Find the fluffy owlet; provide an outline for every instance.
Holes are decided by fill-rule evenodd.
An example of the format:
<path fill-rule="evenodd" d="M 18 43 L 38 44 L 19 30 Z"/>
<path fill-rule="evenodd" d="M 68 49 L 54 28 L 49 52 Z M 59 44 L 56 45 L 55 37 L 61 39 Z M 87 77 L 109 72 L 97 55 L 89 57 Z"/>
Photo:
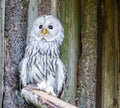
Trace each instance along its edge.
<path fill-rule="evenodd" d="M 30 36 L 29 42 L 26 48 L 24 57 L 20 63 L 20 76 L 22 84 L 22 86 L 25 86 L 29 84 L 37 84 L 37 87 L 38 89 L 46 91 L 48 93 L 50 93 L 55 96 L 59 96 L 61 94 L 63 86 L 64 86 L 66 78 L 66 71 L 65 67 L 60 58 L 60 53 L 59 49 L 63 41 L 64 37 L 64 31 L 62 26 L 58 19 L 51 15 L 46 16 L 45 14 L 45 16 L 41 16 L 36 19 L 33 25 Z"/>

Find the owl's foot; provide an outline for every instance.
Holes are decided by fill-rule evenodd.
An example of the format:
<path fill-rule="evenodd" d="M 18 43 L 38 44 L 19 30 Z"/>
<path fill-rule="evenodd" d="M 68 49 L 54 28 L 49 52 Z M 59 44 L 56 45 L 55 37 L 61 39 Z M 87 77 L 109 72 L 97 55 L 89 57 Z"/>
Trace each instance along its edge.
<path fill-rule="evenodd" d="M 49 86 L 47 86 L 45 82 L 40 82 L 42 83 L 37 83 L 37 89 L 44 91 L 51 95 L 56 96 L 57 96 L 57 93 L 56 95 L 53 89 L 53 87 Z"/>
<path fill-rule="evenodd" d="M 57 95 L 57 93 L 56 95 L 52 87 L 47 87 L 46 93 L 47 91 L 47 93 L 56 97 Z"/>
<path fill-rule="evenodd" d="M 41 90 L 46 91 L 47 87 L 46 88 L 46 83 L 44 82 L 40 82 L 42 83 L 37 83 L 37 89 Z"/>

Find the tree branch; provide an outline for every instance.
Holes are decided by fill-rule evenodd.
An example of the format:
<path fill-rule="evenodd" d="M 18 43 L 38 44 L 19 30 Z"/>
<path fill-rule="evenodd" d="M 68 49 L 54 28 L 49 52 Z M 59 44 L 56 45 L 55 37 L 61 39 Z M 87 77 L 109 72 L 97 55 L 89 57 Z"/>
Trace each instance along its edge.
<path fill-rule="evenodd" d="M 31 103 L 36 106 L 41 107 L 41 105 L 48 108 L 78 108 L 74 106 L 59 99 L 58 98 L 51 95 L 42 91 L 38 90 L 36 90 L 35 86 L 31 85 L 29 85 L 27 86 L 26 87 L 22 89 L 21 94 L 25 99 L 27 101 Z"/>

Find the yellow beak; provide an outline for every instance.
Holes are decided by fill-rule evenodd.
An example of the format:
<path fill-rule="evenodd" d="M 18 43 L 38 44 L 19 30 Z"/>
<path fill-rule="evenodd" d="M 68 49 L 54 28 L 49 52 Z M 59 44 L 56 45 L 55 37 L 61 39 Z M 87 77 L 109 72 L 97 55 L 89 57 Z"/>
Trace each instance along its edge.
<path fill-rule="evenodd" d="M 43 28 L 41 32 L 44 36 L 45 35 L 48 33 L 47 29 Z"/>

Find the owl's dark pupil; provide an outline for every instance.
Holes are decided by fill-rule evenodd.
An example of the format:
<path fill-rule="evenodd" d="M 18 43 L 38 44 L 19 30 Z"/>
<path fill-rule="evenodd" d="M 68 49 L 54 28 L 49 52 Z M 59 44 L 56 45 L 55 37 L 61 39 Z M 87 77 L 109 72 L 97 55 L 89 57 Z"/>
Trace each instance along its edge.
<path fill-rule="evenodd" d="M 53 26 L 51 25 L 47 26 L 50 28 L 48 29 L 53 29 Z"/>
<path fill-rule="evenodd" d="M 40 29 L 44 26 L 40 25 L 39 28 Z"/>

